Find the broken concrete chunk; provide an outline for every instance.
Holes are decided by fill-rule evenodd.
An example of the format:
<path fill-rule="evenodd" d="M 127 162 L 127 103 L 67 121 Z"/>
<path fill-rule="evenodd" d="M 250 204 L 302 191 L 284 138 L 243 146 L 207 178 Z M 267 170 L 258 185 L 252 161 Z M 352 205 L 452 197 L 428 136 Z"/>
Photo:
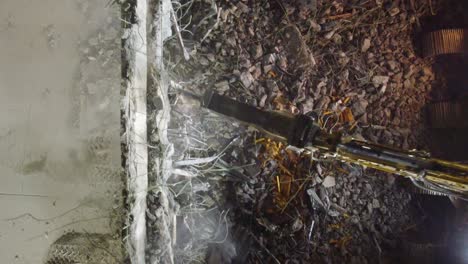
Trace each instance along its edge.
<path fill-rule="evenodd" d="M 258 106 L 262 108 L 265 106 L 266 101 L 268 97 L 265 93 L 260 100 Z"/>
<path fill-rule="evenodd" d="M 309 97 L 302 106 L 303 106 L 303 110 L 302 108 L 304 114 L 311 112 L 314 108 L 314 99 L 310 97 Z"/>
<path fill-rule="evenodd" d="M 363 114 L 366 113 L 367 108 L 368 104 L 369 104 L 367 100 L 363 99 L 359 99 L 359 100 L 355 102 L 352 106 L 352 111 L 354 114 L 354 115 L 358 116 Z"/>
<path fill-rule="evenodd" d="M 381 86 L 382 85 L 386 85 L 388 83 L 389 79 L 389 77 L 387 76 L 374 76 L 372 79 L 372 81 L 373 85 L 377 88 Z"/>
<path fill-rule="evenodd" d="M 331 39 L 334 35 L 336 31 L 337 30 L 333 30 L 331 31 L 326 34 L 325 34 L 324 38 L 327 39 Z"/>
<path fill-rule="evenodd" d="M 367 206 L 368 213 L 371 214 L 373 211 L 373 207 L 372 203 L 368 203 Z"/>
<path fill-rule="evenodd" d="M 245 88 L 250 88 L 255 80 L 254 79 L 250 72 L 246 71 L 241 74 L 240 79 Z"/>
<path fill-rule="evenodd" d="M 284 53 L 286 57 L 289 64 L 295 66 L 294 68 L 299 69 L 304 69 L 311 66 L 315 64 L 315 62 L 307 45 L 300 31 L 297 27 L 293 25 L 289 25 L 283 29 L 280 33 L 281 40 L 284 44 L 285 49 Z M 278 65 L 284 69 L 286 68 L 281 65 Z"/>
<path fill-rule="evenodd" d="M 380 208 L 380 204 L 379 200 L 375 199 L 373 199 L 372 202 L 373 208 Z"/>
<path fill-rule="evenodd" d="M 331 176 L 327 176 L 322 183 L 322 185 L 326 188 L 334 187 L 336 185 L 335 181 L 335 177 Z"/>
<path fill-rule="evenodd" d="M 367 52 L 369 49 L 371 45 L 371 43 L 370 39 L 366 38 L 367 39 L 364 39 L 361 49 L 362 52 Z"/>
<path fill-rule="evenodd" d="M 398 63 L 396 61 L 392 60 L 387 62 L 391 70 L 393 71 L 398 67 Z"/>
<path fill-rule="evenodd" d="M 397 7 L 392 8 L 389 12 L 389 13 L 392 17 L 398 15 L 400 13 L 400 9 Z"/>
<path fill-rule="evenodd" d="M 250 8 L 245 4 L 241 2 L 238 2 L 237 6 L 238 10 L 239 10 L 243 13 L 248 13 L 250 10 Z"/>
<path fill-rule="evenodd" d="M 299 4 L 301 8 L 309 9 L 311 11 L 316 11 L 317 9 L 317 0 L 299 0 Z"/>
<path fill-rule="evenodd" d="M 266 82 L 267 90 L 268 88 L 270 92 L 278 92 L 279 90 L 278 84 L 273 80 L 267 80 Z"/>
<path fill-rule="evenodd" d="M 263 69 L 264 74 L 266 74 L 272 70 L 274 69 L 274 65 L 265 65 L 264 64 Z"/>
<path fill-rule="evenodd" d="M 313 209 L 315 209 L 315 210 L 321 207 L 324 208 L 325 208 L 325 206 L 323 202 L 319 197 L 315 190 L 311 188 L 307 190 L 307 194 L 309 195 L 310 201 Z"/>
<path fill-rule="evenodd" d="M 387 175 L 386 177 L 386 181 L 389 186 L 392 186 L 394 184 L 395 180 L 396 179 L 394 175 Z"/>
<path fill-rule="evenodd" d="M 210 53 L 206 55 L 207 59 L 211 62 L 215 62 L 216 59 L 214 54 L 212 53 Z"/>
<path fill-rule="evenodd" d="M 254 46 L 253 45 L 251 52 L 252 58 L 256 60 L 262 57 L 263 55 L 263 49 L 261 45 L 259 44 Z"/>
<path fill-rule="evenodd" d="M 311 27 L 313 31 L 318 32 L 322 31 L 321 30 L 321 26 L 313 20 L 310 20 L 309 23 L 310 23 L 310 27 Z"/>
<path fill-rule="evenodd" d="M 229 89 L 229 82 L 227 81 L 223 81 L 219 82 L 214 85 L 217 91 L 222 92 L 222 93 L 228 91 Z"/>
<path fill-rule="evenodd" d="M 278 55 L 276 54 L 269 53 L 271 54 L 267 54 L 263 59 L 262 64 L 265 65 L 270 65 L 275 64 L 278 57 Z"/>
<path fill-rule="evenodd" d="M 209 65 L 209 61 L 206 57 L 202 57 L 199 59 L 199 63 L 203 66 L 207 66 Z"/>
<path fill-rule="evenodd" d="M 407 78 L 404 82 L 404 88 L 407 89 L 411 89 L 413 85 L 412 84 L 410 80 L 408 79 Z"/>
<path fill-rule="evenodd" d="M 328 212 L 328 215 L 332 217 L 336 217 L 340 216 L 340 213 L 338 211 L 330 209 Z"/>
<path fill-rule="evenodd" d="M 293 221 L 292 230 L 294 232 L 296 232 L 301 230 L 303 226 L 303 223 L 301 219 L 300 218 L 296 218 L 294 222 Z"/>

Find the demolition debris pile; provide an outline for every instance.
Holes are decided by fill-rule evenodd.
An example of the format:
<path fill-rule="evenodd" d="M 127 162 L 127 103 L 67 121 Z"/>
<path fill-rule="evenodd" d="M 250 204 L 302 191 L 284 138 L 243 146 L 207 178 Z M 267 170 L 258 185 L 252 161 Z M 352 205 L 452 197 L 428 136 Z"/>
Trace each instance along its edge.
<path fill-rule="evenodd" d="M 200 95 L 210 87 L 220 93 L 263 109 L 316 115 L 323 129 L 407 149 L 422 146 L 423 131 L 422 110 L 433 84 L 434 76 L 429 62 L 415 54 L 412 35 L 420 25 L 420 19 L 437 7 L 435 1 L 431 6 L 424 1 L 359 1 L 355 0 L 331 1 L 295 0 L 285 1 L 192 1 L 173 4 L 174 36 L 165 43 L 164 58 L 172 81 L 170 99 L 174 106 L 169 135 L 174 144 L 175 176 L 171 186 L 175 199 L 179 205 L 174 256 L 177 262 L 204 260 L 214 264 L 234 258 L 243 263 L 300 263 L 304 261 L 365 263 L 374 262 L 376 258 L 387 258 L 397 247 L 397 236 L 412 226 L 416 218 L 412 218 L 411 197 L 393 176 L 342 163 L 315 161 L 266 138 L 258 132 L 201 110 L 180 98 L 177 91 L 183 89 Z M 157 199 L 149 194 L 150 222 L 158 219 L 150 213 L 158 207 Z M 150 107 L 157 108 L 160 103 L 157 98 L 149 98 Z M 149 234 L 149 243 L 156 237 Z"/>

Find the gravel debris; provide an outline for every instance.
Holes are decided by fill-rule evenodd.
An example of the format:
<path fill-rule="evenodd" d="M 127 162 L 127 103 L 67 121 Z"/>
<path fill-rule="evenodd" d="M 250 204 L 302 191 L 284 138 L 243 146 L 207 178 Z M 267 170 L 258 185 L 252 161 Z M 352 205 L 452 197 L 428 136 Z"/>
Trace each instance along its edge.
<path fill-rule="evenodd" d="M 357 1 L 353 0 L 333 1 L 294 0 L 278 1 L 227 1 L 216 3 L 221 13 L 216 25 L 203 43 L 197 43 L 216 22 L 216 15 L 205 19 L 201 12 L 195 12 L 187 29 L 193 34 L 182 34 L 193 57 L 186 63 L 176 39 L 166 42 L 168 61 L 174 62 L 170 73 L 180 79 L 174 81 L 184 88 L 200 95 L 210 87 L 237 100 L 266 110 L 285 111 L 296 114 L 314 114 L 320 118 L 324 130 L 408 149 L 424 146 L 421 114 L 434 80 L 430 61 L 417 56 L 412 47 L 412 30 L 421 18 L 431 13 L 427 3 L 406 1 Z M 352 165 L 335 162 L 320 163 L 266 140 L 262 141 L 263 135 L 254 130 L 213 115 L 191 112 L 190 125 L 197 128 L 184 131 L 207 143 L 196 143 L 206 151 L 177 152 L 182 157 L 211 157 L 223 150 L 222 158 L 210 165 L 222 172 L 205 174 L 196 180 L 210 183 L 192 188 L 199 198 L 218 206 L 216 210 L 230 209 L 226 217 L 233 232 L 227 237 L 236 244 L 238 256 L 242 256 L 242 263 L 257 263 L 258 258 L 267 263 L 372 263 L 390 260 L 398 242 L 397 234 L 414 221 L 412 214 L 411 195 L 401 186 L 405 184 L 393 176 Z M 236 236 L 255 236 L 250 248 L 240 247 L 235 240 Z M 213 11 L 212 5 L 204 1 L 195 1 L 191 10 Z M 189 208 L 190 195 L 186 194 L 177 199 L 182 208 Z M 181 253 L 187 245 L 181 242 L 176 246 Z M 235 134 L 239 140 L 225 148 Z M 181 129 L 182 117 L 175 129 Z M 245 168 L 249 164 L 256 164 L 255 168 Z M 190 148 L 184 140 L 179 144 Z M 190 21 L 186 18 L 181 20 L 182 24 Z M 201 168 L 185 168 L 195 171 Z"/>

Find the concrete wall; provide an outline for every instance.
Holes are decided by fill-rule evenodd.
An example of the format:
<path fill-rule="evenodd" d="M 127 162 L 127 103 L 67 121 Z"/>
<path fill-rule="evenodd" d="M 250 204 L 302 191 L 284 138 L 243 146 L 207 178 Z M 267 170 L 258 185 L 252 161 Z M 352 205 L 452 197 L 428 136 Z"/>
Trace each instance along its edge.
<path fill-rule="evenodd" d="M 116 232 L 115 217 L 118 213 L 122 186 L 120 180 L 120 119 L 119 104 L 120 82 L 120 21 L 117 7 L 106 8 L 107 0 L 1 0 L 0 5 L 0 257 L 1 263 L 43 263 L 50 244 L 67 231 L 108 233 Z"/>

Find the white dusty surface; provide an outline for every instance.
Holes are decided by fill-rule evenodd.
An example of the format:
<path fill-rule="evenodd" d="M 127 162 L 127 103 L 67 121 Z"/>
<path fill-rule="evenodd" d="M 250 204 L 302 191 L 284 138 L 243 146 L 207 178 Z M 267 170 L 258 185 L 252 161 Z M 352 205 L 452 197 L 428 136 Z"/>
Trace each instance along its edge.
<path fill-rule="evenodd" d="M 0 0 L 0 7 L 0 255 L 1 263 L 43 263 L 50 244 L 67 231 L 108 233 L 113 231 L 112 221 L 113 209 L 121 193 L 120 172 L 120 120 L 119 103 L 120 81 L 119 49 L 120 39 L 118 13 L 105 7 L 108 1 L 88 0 Z"/>
<path fill-rule="evenodd" d="M 127 164 L 128 170 L 128 184 L 129 196 L 133 198 L 131 213 L 133 220 L 129 225 L 130 233 L 127 243 L 127 248 L 129 252 L 132 263 L 145 264 L 146 234 L 146 202 L 148 186 L 148 173 L 147 169 L 148 163 L 147 138 L 147 114 L 146 110 L 147 86 L 147 41 L 146 37 L 147 13 L 147 0 L 137 0 L 135 11 L 138 23 L 131 26 L 129 37 L 126 43 L 126 54 L 131 68 L 128 82 L 126 84 L 126 95 L 124 99 L 125 118 L 127 123 L 126 140 L 128 148 Z"/>

